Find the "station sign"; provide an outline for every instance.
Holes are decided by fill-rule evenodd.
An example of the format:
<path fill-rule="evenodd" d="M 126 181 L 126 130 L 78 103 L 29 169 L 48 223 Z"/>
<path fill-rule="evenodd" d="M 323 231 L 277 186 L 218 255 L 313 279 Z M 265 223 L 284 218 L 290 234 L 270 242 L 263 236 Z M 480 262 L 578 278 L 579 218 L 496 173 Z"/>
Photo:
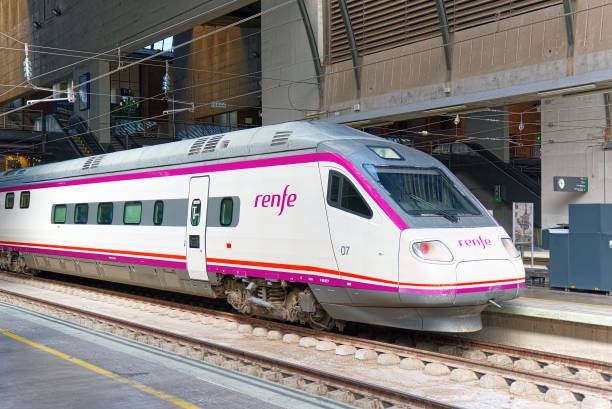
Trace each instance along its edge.
<path fill-rule="evenodd" d="M 553 176 L 554 187 L 554 191 L 563 192 L 581 192 L 583 193 L 588 192 L 588 179 L 589 178 L 585 177 Z"/>
<path fill-rule="evenodd" d="M 227 103 L 219 101 L 215 101 L 211 103 L 211 107 L 214 108 L 225 108 L 227 107 Z"/>

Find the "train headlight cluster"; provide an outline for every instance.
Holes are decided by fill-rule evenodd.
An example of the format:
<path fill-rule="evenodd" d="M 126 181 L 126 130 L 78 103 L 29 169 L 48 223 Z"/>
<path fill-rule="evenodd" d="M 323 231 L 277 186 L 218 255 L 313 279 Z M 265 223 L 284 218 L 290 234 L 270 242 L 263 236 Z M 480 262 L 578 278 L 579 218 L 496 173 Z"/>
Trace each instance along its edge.
<path fill-rule="evenodd" d="M 504 247 L 511 258 L 516 258 L 520 256 L 520 254 L 512 242 L 510 238 L 502 238 L 501 240 Z"/>
<path fill-rule="evenodd" d="M 432 241 L 417 242 L 412 244 L 412 251 L 417 257 L 428 261 L 432 261 L 449 262 L 453 260 L 453 256 L 451 252 L 441 241 L 434 240 Z"/>

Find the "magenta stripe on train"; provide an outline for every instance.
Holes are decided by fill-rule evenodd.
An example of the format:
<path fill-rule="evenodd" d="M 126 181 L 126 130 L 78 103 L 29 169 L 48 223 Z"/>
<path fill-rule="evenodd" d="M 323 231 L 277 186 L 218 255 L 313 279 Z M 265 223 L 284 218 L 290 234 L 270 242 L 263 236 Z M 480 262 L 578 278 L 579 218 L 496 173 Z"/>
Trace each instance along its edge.
<path fill-rule="evenodd" d="M 181 168 L 103 176 L 54 182 L 49 182 L 13 187 L 0 188 L 0 192 L 41 189 L 46 188 L 61 187 L 142 179 L 185 175 L 226 171 L 295 164 L 307 163 L 319 161 L 326 161 L 336 163 L 342 166 L 355 178 L 371 197 L 400 230 L 410 228 L 382 197 L 380 194 L 354 165 L 339 154 L 331 153 L 308 154 L 234 162 Z"/>
<path fill-rule="evenodd" d="M 524 286 L 524 282 L 519 283 L 465 288 L 431 289 L 422 289 L 380 285 L 361 282 L 301 273 L 258 269 L 220 265 L 207 264 L 207 271 L 218 273 L 269 279 L 276 279 L 294 282 L 300 282 L 319 285 L 324 285 L 342 287 L 376 291 L 395 292 L 421 294 L 452 294 L 514 289 Z"/>
<path fill-rule="evenodd" d="M 143 258 L 124 256 L 120 256 L 104 254 L 84 252 L 74 251 L 67 251 L 48 249 L 27 247 L 15 246 L 8 246 L 0 245 L 1 249 L 31 253 L 35 253 L 68 257 L 74 257 L 81 258 L 133 264 L 145 265 L 181 269 L 186 269 L 186 263 L 182 262 Z"/>

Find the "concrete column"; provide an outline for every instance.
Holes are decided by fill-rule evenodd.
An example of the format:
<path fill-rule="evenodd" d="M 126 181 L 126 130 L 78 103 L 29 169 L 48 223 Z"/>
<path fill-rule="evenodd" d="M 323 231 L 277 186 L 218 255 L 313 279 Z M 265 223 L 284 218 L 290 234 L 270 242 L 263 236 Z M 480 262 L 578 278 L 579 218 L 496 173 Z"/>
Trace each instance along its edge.
<path fill-rule="evenodd" d="M 568 223 L 568 204 L 573 203 L 604 203 L 612 198 L 612 154 L 602 149 L 606 122 L 603 93 L 589 96 L 577 97 L 568 96 L 542 100 L 541 109 L 542 137 L 542 228 L 553 227 L 559 223 Z M 553 176 L 588 176 L 588 193 L 554 192 Z"/>
<path fill-rule="evenodd" d="M 78 98 L 74 105 L 74 113 L 87 122 L 90 130 L 94 133 L 103 147 L 107 146 L 111 143 L 110 130 L 111 123 L 110 112 L 110 77 L 107 76 L 90 83 L 89 104 L 89 108 L 82 107 Z M 105 61 L 91 61 L 75 69 L 73 73 L 73 80 L 76 87 L 79 83 L 79 78 L 89 72 L 90 79 L 109 72 L 109 63 Z"/>
<path fill-rule="evenodd" d="M 291 3 L 262 16 L 261 25 L 262 73 L 262 121 L 264 125 L 303 119 L 309 114 L 318 112 L 320 106 L 319 93 L 314 65 L 305 29 L 300 17 L 299 9 L 296 3 Z M 322 42 L 322 5 L 321 0 L 310 0 L 306 3 L 315 35 Z M 283 2 L 282 0 L 261 0 L 262 12 Z M 319 50 L 323 49 L 323 44 L 318 44 Z"/>

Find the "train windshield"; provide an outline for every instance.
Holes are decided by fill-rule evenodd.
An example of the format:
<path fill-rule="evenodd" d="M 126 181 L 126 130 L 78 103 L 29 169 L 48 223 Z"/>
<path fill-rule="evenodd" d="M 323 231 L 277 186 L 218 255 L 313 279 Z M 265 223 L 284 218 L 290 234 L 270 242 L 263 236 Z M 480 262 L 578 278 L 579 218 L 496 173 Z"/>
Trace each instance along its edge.
<path fill-rule="evenodd" d="M 370 165 L 365 165 L 365 169 L 389 194 L 405 212 L 412 216 L 442 216 L 453 222 L 458 222 L 458 216 L 476 216 L 482 214 L 472 200 L 462 193 L 444 173 L 439 168 L 393 167 L 382 167 Z"/>

